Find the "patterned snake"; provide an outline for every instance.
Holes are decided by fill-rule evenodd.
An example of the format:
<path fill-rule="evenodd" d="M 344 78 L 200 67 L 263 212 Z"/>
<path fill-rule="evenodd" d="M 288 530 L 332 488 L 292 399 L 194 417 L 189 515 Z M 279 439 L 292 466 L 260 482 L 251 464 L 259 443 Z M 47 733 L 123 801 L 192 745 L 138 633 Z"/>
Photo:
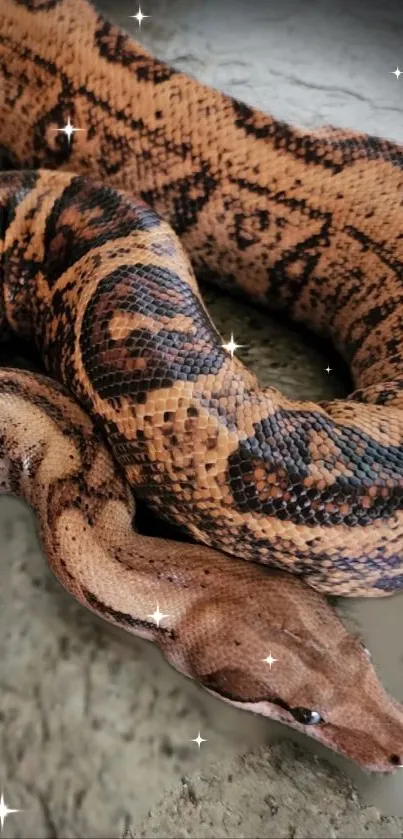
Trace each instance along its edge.
<path fill-rule="evenodd" d="M 383 691 L 364 647 L 344 629 L 323 594 L 385 596 L 403 588 L 403 335 L 401 283 L 403 276 L 403 152 L 391 141 L 330 128 L 312 132 L 291 127 L 203 85 L 159 61 L 102 18 L 86 0 L 0 0 L 0 146 L 4 172 L 0 176 L 1 338 L 14 334 L 35 344 L 51 378 L 10 369 L 0 370 L 0 491 L 20 495 L 35 509 L 43 548 L 60 581 L 78 600 L 104 618 L 158 644 L 171 664 L 226 701 L 295 726 L 371 770 L 387 773 L 403 763 L 403 708 Z M 261 388 L 255 376 L 227 352 L 203 304 L 193 271 L 266 307 L 279 309 L 331 340 L 349 364 L 356 391 L 346 399 L 317 404 L 290 400 L 274 388 Z M 161 517 L 177 525 L 198 544 L 148 537 L 135 532 L 133 491 Z M 58 129 L 67 122 L 84 129 L 68 140 Z M 157 602 L 166 616 L 158 627 L 151 617 Z M 270 669 L 263 659 L 271 648 L 278 663 Z"/>

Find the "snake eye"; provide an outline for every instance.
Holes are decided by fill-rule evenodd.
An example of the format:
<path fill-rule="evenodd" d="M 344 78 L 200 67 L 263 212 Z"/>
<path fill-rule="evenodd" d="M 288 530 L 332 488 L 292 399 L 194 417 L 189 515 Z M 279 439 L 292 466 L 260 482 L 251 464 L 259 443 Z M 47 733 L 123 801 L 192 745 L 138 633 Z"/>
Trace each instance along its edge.
<path fill-rule="evenodd" d="M 292 714 L 296 721 L 304 725 L 315 725 L 324 721 L 319 712 L 301 707 L 296 708 L 290 709 L 291 714 Z"/>

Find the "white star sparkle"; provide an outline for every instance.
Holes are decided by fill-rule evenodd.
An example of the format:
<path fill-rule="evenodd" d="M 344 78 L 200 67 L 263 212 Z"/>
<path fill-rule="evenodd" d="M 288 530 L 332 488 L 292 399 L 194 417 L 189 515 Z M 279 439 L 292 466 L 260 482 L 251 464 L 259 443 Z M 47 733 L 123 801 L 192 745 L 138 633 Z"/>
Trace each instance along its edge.
<path fill-rule="evenodd" d="M 17 809 L 8 808 L 5 802 L 3 793 L 2 791 L 0 801 L 0 819 L 1 831 L 3 831 L 5 820 L 10 813 L 17 813 L 22 811 Z"/>
<path fill-rule="evenodd" d="M 202 738 L 199 731 L 197 737 L 192 739 L 191 742 L 196 742 L 198 746 L 199 750 L 202 742 L 207 742 L 207 740 Z"/>
<path fill-rule="evenodd" d="M 157 602 L 157 608 L 155 612 L 151 614 L 148 615 L 148 617 L 153 619 L 158 627 L 160 626 L 160 622 L 165 618 L 170 616 L 167 614 L 163 614 L 163 613 L 159 611 L 159 605 Z"/>
<path fill-rule="evenodd" d="M 329 367 L 329 364 L 326 369 L 325 367 L 325 372 L 327 372 L 329 374 L 332 370 L 333 369 Z"/>
<path fill-rule="evenodd" d="M 68 140 L 69 145 L 70 145 L 72 134 L 73 136 L 74 132 L 86 130 L 86 129 L 75 127 L 72 125 L 69 115 L 66 125 L 61 128 L 54 129 L 55 131 L 64 132 Z"/>
<path fill-rule="evenodd" d="M 262 660 L 262 661 L 268 663 L 271 671 L 272 664 L 278 660 L 272 657 L 271 650 L 270 650 L 269 654 L 270 655 L 263 659 Z"/>
<path fill-rule="evenodd" d="M 231 338 L 229 342 L 222 344 L 222 346 L 225 350 L 229 352 L 231 356 L 231 358 L 233 358 L 235 351 L 243 346 L 244 345 L 239 345 L 234 341 L 234 337 L 232 333 L 231 334 Z"/>
<path fill-rule="evenodd" d="M 138 22 L 139 28 L 141 28 L 142 21 L 147 18 L 148 18 L 152 17 L 148 15 L 144 15 L 141 10 L 141 8 L 139 5 L 138 11 L 136 15 L 132 15 L 129 17 L 136 19 Z"/>
<path fill-rule="evenodd" d="M 400 71 L 399 67 L 397 66 L 395 71 L 390 71 L 390 73 L 395 75 L 396 77 L 396 79 L 398 79 L 400 75 L 401 75 L 403 71 Z"/>

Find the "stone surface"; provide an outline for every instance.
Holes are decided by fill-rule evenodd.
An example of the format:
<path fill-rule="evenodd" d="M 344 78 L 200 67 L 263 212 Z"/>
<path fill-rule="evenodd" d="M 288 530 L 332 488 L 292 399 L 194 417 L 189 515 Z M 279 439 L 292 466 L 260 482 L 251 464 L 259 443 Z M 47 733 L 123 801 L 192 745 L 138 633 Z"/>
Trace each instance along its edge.
<path fill-rule="evenodd" d="M 403 836 L 402 778 L 367 780 L 346 762 L 275 725 L 222 704 L 173 671 L 150 644 L 127 637 L 93 618 L 61 591 L 47 567 L 37 541 L 32 514 L 15 500 L 2 499 L 0 506 L 0 551 L 3 572 L 0 605 L 1 709 L 0 783 L 8 806 L 24 810 L 6 819 L 4 838 L 57 839 L 120 837 L 291 837 L 399 837 Z M 160 57 L 250 103 L 301 124 L 332 123 L 366 130 L 403 140 L 403 77 L 397 81 L 390 71 L 403 62 L 402 15 L 391 1 L 373 7 L 363 0 L 305 1 L 219 3 L 215 0 L 151 0 L 142 4 L 143 13 L 153 16 L 143 22 L 140 38 Z M 244 348 L 238 355 L 258 373 L 262 383 L 276 385 L 292 397 L 326 399 L 344 394 L 349 384 L 341 364 L 331 351 L 293 328 L 208 290 L 204 297 L 222 335 L 227 339 L 232 331 Z M 380 673 L 388 688 L 403 700 L 402 668 L 403 600 L 399 597 L 376 603 L 342 604 L 345 619 L 364 628 Z M 98 6 L 138 37 L 137 23 L 128 17 L 137 12 L 137 3 L 102 0 Z M 208 740 L 199 751 L 191 740 L 199 731 Z M 334 371 L 330 377 L 323 371 L 329 361 Z"/>

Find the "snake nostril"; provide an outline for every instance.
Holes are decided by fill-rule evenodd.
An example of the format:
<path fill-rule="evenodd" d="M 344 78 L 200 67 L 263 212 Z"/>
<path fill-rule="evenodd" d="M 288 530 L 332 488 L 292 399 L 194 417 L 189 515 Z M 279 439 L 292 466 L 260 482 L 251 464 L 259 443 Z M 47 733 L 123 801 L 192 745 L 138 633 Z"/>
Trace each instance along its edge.
<path fill-rule="evenodd" d="M 389 762 L 394 765 L 397 766 L 403 766 L 403 756 L 401 756 L 397 754 L 391 754 L 389 758 Z"/>

